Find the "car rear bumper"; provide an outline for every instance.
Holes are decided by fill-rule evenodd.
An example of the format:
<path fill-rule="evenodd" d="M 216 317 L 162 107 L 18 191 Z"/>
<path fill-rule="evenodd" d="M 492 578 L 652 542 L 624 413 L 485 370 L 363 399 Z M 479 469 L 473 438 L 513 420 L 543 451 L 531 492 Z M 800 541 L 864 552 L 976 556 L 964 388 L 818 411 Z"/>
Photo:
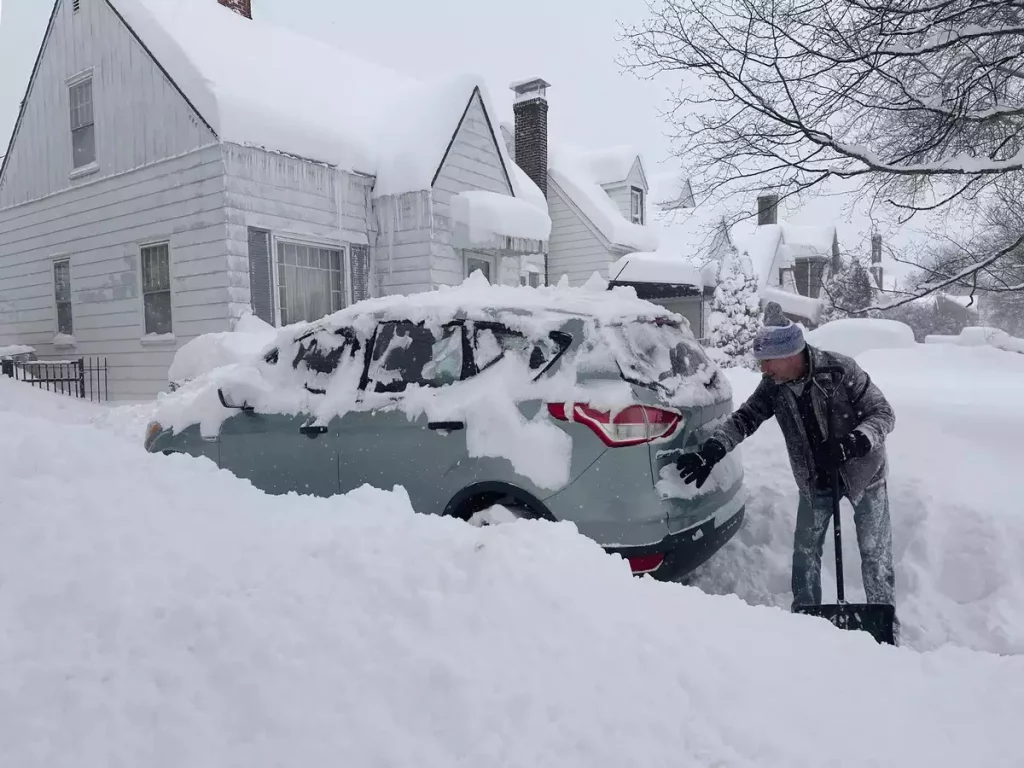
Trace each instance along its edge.
<path fill-rule="evenodd" d="M 745 514 L 745 504 L 742 496 L 736 496 L 736 505 L 727 504 L 715 516 L 681 531 L 671 534 L 656 544 L 637 546 L 609 546 L 604 549 L 611 554 L 618 554 L 629 561 L 636 575 L 648 575 L 660 581 L 675 581 L 687 575 L 708 560 L 736 534 L 742 525 Z"/>

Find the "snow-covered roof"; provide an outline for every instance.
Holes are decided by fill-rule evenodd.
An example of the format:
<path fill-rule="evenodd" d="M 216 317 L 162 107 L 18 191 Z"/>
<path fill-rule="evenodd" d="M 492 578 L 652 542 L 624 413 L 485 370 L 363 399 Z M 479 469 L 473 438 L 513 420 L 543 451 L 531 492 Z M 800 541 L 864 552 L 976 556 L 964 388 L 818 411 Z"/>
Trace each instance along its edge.
<path fill-rule="evenodd" d="M 672 211 L 694 207 L 696 205 L 690 181 L 679 171 L 661 171 L 648 174 L 648 200 L 651 208 L 661 211 Z"/>
<path fill-rule="evenodd" d="M 548 240 L 551 228 L 551 221 L 546 208 L 540 208 L 529 200 L 484 190 L 470 190 L 456 194 L 451 201 L 451 215 L 456 224 L 465 226 L 467 239 L 463 247 L 487 245 L 493 236 L 498 236 L 539 241 Z"/>
<path fill-rule="evenodd" d="M 698 206 L 669 212 L 657 217 L 657 221 L 649 225 L 657 234 L 659 242 L 657 252 L 682 258 L 699 266 L 706 266 L 713 262 L 720 263 L 730 252 L 735 251 L 724 210 L 710 206 Z"/>
<path fill-rule="evenodd" d="M 821 300 L 772 287 L 761 287 L 758 293 L 760 299 L 765 302 L 773 301 L 779 303 L 784 312 L 796 316 L 805 318 L 814 323 L 818 322 L 822 306 Z"/>
<path fill-rule="evenodd" d="M 249 20 L 211 0 L 110 0 L 112 6 L 139 37 L 221 141 L 265 148 L 376 176 L 375 196 L 428 189 L 474 89 L 480 88 L 487 107 L 488 100 L 481 78 L 467 74 L 427 84 L 362 59 L 323 42 L 257 19 Z"/>
<path fill-rule="evenodd" d="M 809 226 L 797 226 L 785 222 L 777 224 L 767 224 L 754 227 L 750 234 L 739 239 L 738 247 L 747 251 L 760 287 L 766 286 L 772 274 L 778 269 L 791 266 L 794 258 L 831 258 L 832 245 L 836 235 L 836 227 L 832 224 Z"/>
<path fill-rule="evenodd" d="M 635 252 L 617 259 L 609 268 L 610 280 L 634 283 L 656 283 L 676 285 L 689 285 L 699 287 L 703 287 L 703 277 L 697 266 L 681 257 L 658 252 Z"/>
<path fill-rule="evenodd" d="M 611 185 L 625 182 L 634 167 L 641 160 L 636 148 L 626 145 L 622 145 L 595 150 L 583 150 L 562 145 L 557 149 L 556 154 L 569 161 L 586 167 L 596 182 L 601 185 Z"/>
<path fill-rule="evenodd" d="M 653 251 L 657 249 L 657 237 L 651 228 L 635 224 L 627 219 L 602 185 L 609 176 L 608 169 L 614 163 L 597 153 L 578 153 L 574 151 L 552 148 L 549 157 L 549 178 L 563 191 L 604 238 L 613 245 L 636 251 Z M 591 162 L 593 158 L 597 158 L 593 166 Z"/>

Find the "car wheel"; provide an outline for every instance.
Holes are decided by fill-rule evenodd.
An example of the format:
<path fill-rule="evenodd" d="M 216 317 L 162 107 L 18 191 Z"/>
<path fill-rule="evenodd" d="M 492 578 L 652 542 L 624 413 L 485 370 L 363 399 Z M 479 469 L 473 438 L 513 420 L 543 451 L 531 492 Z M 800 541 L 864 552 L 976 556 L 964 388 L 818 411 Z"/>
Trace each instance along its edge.
<path fill-rule="evenodd" d="M 510 523 L 523 519 L 530 519 L 536 517 L 526 507 L 510 507 L 497 504 L 475 512 L 470 516 L 467 522 L 475 527 L 480 527 Z"/>

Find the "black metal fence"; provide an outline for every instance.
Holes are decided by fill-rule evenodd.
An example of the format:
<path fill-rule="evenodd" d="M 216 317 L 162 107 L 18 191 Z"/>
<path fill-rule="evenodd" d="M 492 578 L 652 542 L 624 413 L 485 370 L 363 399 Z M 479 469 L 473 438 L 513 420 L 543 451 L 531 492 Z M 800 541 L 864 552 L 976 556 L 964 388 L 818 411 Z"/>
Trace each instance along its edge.
<path fill-rule="evenodd" d="M 62 361 L 21 361 L 10 359 L 0 359 L 0 374 L 45 390 L 95 402 L 106 402 L 108 398 L 108 366 L 106 358 L 80 358 L 76 360 Z"/>

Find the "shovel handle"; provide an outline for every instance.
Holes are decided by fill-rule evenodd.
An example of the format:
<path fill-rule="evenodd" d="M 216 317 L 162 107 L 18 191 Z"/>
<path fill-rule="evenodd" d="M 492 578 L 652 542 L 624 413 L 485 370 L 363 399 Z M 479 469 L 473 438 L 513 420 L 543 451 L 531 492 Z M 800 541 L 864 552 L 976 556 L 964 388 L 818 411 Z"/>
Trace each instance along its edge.
<path fill-rule="evenodd" d="M 841 491 L 839 465 L 834 465 L 830 468 L 832 497 L 832 516 L 836 565 L 836 576 L 837 602 L 842 605 L 845 601 L 842 553 L 840 509 Z M 828 394 L 826 402 L 826 440 L 829 445 L 831 456 L 835 456 L 835 436 L 832 428 L 833 404 L 837 387 L 833 380 L 833 385 Z M 821 367 L 818 372 L 826 372 L 831 376 L 838 372 L 842 376 L 842 369 L 831 367 Z"/>

